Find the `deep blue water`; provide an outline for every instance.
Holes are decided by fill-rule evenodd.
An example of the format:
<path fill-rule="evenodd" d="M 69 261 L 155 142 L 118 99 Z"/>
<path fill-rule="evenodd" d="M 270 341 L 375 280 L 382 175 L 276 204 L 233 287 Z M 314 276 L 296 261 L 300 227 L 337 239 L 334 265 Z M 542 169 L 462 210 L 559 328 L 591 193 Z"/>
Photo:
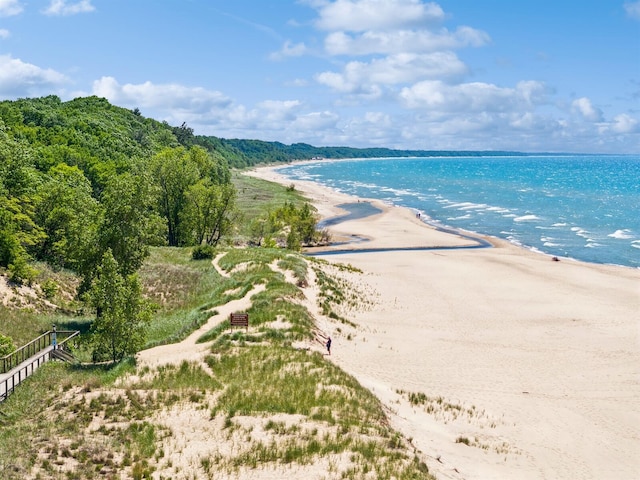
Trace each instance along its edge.
<path fill-rule="evenodd" d="M 309 162 L 278 168 L 280 173 L 292 179 L 311 180 L 339 191 L 361 197 L 379 199 L 391 204 L 413 208 L 434 225 L 458 228 L 506 239 L 516 244 L 549 254 L 596 263 L 614 264 L 640 268 L 640 155 L 574 156 L 457 157 L 340 160 L 333 162 Z"/>

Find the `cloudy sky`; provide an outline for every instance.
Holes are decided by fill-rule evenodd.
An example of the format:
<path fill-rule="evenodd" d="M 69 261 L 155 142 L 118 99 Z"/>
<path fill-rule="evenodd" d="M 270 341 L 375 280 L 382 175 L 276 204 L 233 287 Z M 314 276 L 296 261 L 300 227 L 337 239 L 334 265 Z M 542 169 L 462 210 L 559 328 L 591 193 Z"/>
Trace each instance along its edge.
<path fill-rule="evenodd" d="M 139 108 L 143 115 L 178 125 L 185 121 L 197 134 L 326 145 L 427 149 L 640 153 L 640 0 L 602 0 L 583 2 L 567 0 L 309 0 L 0 0 L 0 100 L 56 94 L 64 100 L 95 94 L 126 108 Z"/>

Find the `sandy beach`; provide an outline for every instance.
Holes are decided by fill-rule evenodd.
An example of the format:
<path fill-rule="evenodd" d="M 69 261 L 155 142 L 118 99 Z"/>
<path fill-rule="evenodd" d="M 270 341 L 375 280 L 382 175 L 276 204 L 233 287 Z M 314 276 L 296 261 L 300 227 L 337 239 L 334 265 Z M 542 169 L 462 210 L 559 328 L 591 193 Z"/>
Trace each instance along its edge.
<path fill-rule="evenodd" d="M 343 273 L 351 283 L 371 300 L 368 307 L 345 312 L 356 327 L 324 321 L 320 326 L 334 337 L 332 360 L 377 395 L 385 405 L 394 426 L 405 434 L 426 457 L 431 472 L 441 479 L 640 479 L 640 269 L 582 263 L 564 258 L 558 261 L 493 238 L 493 248 L 356 252 L 322 256 L 327 261 L 354 265 L 363 273 Z M 328 227 L 335 241 L 359 240 L 349 248 L 453 247 L 475 244 L 472 240 L 436 230 L 418 219 L 412 211 L 371 201 L 382 213 Z M 282 178 L 270 167 L 253 170 L 250 175 L 296 187 L 312 201 L 324 219 L 345 213 L 336 205 L 362 201 L 312 183 Z M 409 403 L 408 393 L 420 394 L 418 402 Z"/>

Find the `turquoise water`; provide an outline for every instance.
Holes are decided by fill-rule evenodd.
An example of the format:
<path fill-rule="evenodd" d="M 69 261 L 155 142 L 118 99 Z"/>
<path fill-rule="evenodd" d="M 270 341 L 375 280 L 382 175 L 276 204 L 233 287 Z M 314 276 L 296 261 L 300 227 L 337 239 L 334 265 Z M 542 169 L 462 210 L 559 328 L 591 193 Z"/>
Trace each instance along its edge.
<path fill-rule="evenodd" d="M 456 157 L 384 159 L 361 159 L 302 163 L 279 168 L 280 173 L 292 179 L 311 180 L 339 191 L 361 197 L 380 199 L 388 203 L 412 208 L 434 225 L 458 228 L 506 239 L 516 244 L 545 253 L 595 263 L 614 264 L 640 268 L 640 156 L 620 155 L 592 156 L 570 156 Z"/>

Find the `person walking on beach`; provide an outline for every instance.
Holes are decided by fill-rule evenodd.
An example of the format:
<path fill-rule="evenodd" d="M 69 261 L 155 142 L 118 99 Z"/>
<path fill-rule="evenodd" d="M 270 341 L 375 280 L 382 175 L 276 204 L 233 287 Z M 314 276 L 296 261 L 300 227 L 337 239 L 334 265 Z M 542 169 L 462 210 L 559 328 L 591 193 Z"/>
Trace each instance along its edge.
<path fill-rule="evenodd" d="M 327 339 L 326 346 L 328 353 L 328 355 L 331 355 L 331 345 L 332 341 L 330 335 Z"/>

